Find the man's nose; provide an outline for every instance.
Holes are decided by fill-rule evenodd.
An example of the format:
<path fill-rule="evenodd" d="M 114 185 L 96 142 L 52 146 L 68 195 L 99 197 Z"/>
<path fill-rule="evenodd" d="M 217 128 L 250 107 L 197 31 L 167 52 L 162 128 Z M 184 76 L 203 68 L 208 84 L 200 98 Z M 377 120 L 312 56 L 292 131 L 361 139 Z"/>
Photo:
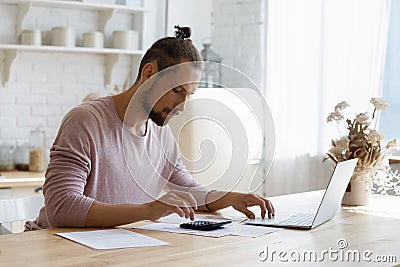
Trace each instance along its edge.
<path fill-rule="evenodd" d="M 186 102 L 186 95 L 185 97 L 181 97 L 181 99 L 179 99 L 179 101 L 175 107 L 174 107 L 177 111 L 182 112 L 184 111 Z"/>
<path fill-rule="evenodd" d="M 182 112 L 184 111 L 185 107 L 185 101 L 182 102 L 175 107 L 177 111 Z"/>

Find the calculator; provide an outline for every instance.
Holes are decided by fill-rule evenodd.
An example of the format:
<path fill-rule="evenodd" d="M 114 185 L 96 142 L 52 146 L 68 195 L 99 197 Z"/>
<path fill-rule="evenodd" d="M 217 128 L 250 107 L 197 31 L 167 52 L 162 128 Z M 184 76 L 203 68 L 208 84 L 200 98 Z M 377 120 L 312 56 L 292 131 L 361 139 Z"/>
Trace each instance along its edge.
<path fill-rule="evenodd" d="M 180 226 L 181 228 L 206 231 L 214 230 L 222 228 L 221 226 L 227 224 L 231 223 L 231 221 L 216 222 L 210 221 L 205 221 L 199 220 L 201 221 L 194 221 L 185 223 L 181 223 Z"/>

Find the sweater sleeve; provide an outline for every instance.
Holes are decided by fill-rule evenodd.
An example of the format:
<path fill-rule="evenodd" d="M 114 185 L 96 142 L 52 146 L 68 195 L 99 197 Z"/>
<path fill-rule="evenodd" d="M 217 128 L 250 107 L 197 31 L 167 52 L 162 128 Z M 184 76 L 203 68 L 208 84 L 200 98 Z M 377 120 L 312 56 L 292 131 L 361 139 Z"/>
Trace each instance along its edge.
<path fill-rule="evenodd" d="M 50 151 L 50 161 L 46 173 L 46 179 L 43 190 L 45 200 L 46 214 L 49 224 L 53 227 L 84 227 L 87 214 L 94 200 L 84 195 L 84 190 L 91 167 L 90 153 L 93 148 L 93 134 L 90 125 L 90 113 L 86 110 L 79 108 L 75 108 L 68 113 L 65 117 L 60 128 L 58 135 Z"/>

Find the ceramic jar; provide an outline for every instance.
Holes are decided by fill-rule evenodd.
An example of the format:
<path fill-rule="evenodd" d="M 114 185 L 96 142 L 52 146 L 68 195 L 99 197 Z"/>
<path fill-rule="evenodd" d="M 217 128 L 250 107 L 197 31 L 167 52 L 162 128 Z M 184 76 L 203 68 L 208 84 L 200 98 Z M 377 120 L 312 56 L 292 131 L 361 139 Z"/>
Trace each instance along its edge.
<path fill-rule="evenodd" d="M 87 32 L 83 34 L 83 45 L 84 47 L 97 48 L 103 48 L 104 46 L 104 38 L 103 33 L 99 32 Z"/>
<path fill-rule="evenodd" d="M 27 45 L 40 46 L 41 44 L 41 31 L 36 29 L 26 29 L 28 30 L 23 30 L 21 34 L 21 44 L 23 45 Z"/>
<path fill-rule="evenodd" d="M 51 45 L 56 46 L 75 47 L 75 32 L 73 28 L 69 27 L 53 27 L 51 31 Z"/>
<path fill-rule="evenodd" d="M 139 48 L 139 35 L 137 31 L 131 30 L 127 30 L 125 31 L 114 31 L 113 34 L 112 45 L 113 43 L 113 48 L 122 49 L 134 50 L 138 50 Z"/>

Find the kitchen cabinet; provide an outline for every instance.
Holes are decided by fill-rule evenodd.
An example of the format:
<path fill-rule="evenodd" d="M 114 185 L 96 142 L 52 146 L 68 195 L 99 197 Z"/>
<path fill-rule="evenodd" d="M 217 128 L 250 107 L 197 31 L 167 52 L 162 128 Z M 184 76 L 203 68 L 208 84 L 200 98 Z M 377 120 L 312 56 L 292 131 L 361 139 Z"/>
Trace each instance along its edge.
<path fill-rule="evenodd" d="M 122 55 L 128 55 L 132 56 L 132 66 L 137 66 L 141 58 L 144 53 L 142 49 L 143 45 L 143 14 L 146 10 L 142 7 L 130 7 L 119 5 L 108 5 L 70 1 L 31 0 L 24 0 L 20 1 L 14 0 L 5 0 L 0 3 L 2 5 L 15 5 L 17 9 L 16 24 L 16 39 L 14 44 L 0 44 L 0 50 L 5 51 L 5 57 L 3 69 L 3 83 L 6 87 L 13 73 L 13 68 L 14 62 L 18 59 L 18 55 L 24 51 L 48 53 L 68 53 L 95 54 L 106 55 L 105 72 L 105 86 L 111 85 L 114 69 L 118 63 Z M 139 34 L 139 50 L 130 50 L 107 48 L 68 47 L 43 45 L 41 46 L 20 45 L 18 40 L 24 27 L 24 22 L 33 7 L 43 7 L 50 12 L 50 8 L 59 8 L 67 10 L 83 10 L 92 11 L 97 13 L 97 31 L 102 32 L 106 37 L 106 29 L 111 19 L 119 14 L 129 14 L 132 18 L 132 27 L 125 30 L 136 30 Z M 51 25 L 52 28 L 60 25 Z M 40 20 L 40 18 L 35 19 Z"/>

